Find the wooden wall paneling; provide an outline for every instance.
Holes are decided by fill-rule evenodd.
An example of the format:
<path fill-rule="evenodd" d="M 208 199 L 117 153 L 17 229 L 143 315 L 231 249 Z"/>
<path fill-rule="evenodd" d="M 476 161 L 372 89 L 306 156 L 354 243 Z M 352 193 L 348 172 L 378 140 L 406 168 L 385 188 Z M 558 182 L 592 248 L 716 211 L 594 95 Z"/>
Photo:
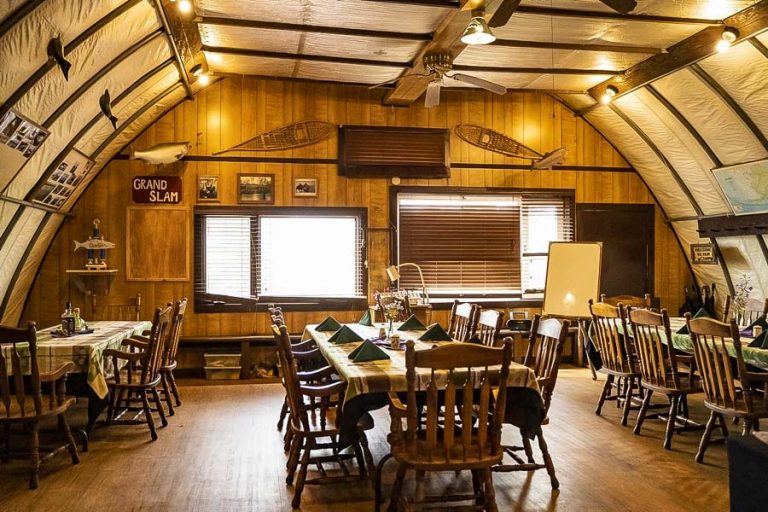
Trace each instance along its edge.
<path fill-rule="evenodd" d="M 132 206 L 127 208 L 125 245 L 126 263 L 126 280 L 143 282 L 186 281 L 190 279 L 190 260 L 189 241 L 191 229 L 191 221 L 186 207 L 154 207 Z"/>

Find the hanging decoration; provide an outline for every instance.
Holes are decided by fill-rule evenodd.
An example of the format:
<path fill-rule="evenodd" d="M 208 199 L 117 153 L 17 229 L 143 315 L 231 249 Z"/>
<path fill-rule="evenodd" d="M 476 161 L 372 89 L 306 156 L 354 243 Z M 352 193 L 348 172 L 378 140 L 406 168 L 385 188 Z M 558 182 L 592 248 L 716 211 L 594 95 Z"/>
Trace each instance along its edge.
<path fill-rule="evenodd" d="M 116 129 L 118 118 L 114 116 L 111 110 L 111 100 L 109 91 L 105 90 L 104 94 L 99 98 L 99 105 L 101 110 L 104 115 L 111 123 L 114 129 Z"/>
<path fill-rule="evenodd" d="M 503 134 L 490 129 L 474 125 L 462 124 L 455 127 L 455 132 L 458 137 L 472 145 L 494 152 L 508 156 L 530 160 L 532 160 L 531 169 L 551 169 L 554 165 L 558 165 L 563 163 L 567 154 L 567 148 L 559 148 L 546 153 L 542 154 Z"/>
<path fill-rule="evenodd" d="M 322 121 L 303 121 L 260 134 L 242 143 L 227 149 L 214 153 L 215 155 L 233 151 L 275 151 L 291 149 L 315 144 L 328 138 L 336 132 L 337 125 Z"/>
<path fill-rule="evenodd" d="M 63 74 L 66 81 L 68 81 L 68 74 L 72 64 L 64 57 L 64 51 L 62 42 L 59 36 L 50 40 L 47 49 L 47 53 L 48 57 L 53 58 L 56 63 L 57 63 Z"/>

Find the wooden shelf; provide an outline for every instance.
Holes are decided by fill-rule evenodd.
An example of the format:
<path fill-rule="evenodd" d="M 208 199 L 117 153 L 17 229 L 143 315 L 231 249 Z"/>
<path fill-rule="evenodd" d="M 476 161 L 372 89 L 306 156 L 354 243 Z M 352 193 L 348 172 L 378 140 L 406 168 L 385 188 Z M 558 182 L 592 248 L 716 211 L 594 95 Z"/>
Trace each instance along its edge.
<path fill-rule="evenodd" d="M 88 294 L 99 294 L 104 295 L 108 294 L 112 282 L 118 273 L 118 269 L 90 270 L 79 269 L 77 270 L 65 270 L 71 280 L 81 292 Z"/>

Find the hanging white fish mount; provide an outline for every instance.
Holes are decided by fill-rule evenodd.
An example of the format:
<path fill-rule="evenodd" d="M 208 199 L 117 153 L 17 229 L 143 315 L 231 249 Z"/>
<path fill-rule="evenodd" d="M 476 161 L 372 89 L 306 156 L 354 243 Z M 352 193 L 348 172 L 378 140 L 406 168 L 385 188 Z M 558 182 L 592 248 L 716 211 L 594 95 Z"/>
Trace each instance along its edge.
<path fill-rule="evenodd" d="M 337 124 L 321 121 L 303 121 L 263 133 L 228 149 L 213 153 L 215 155 L 233 151 L 275 151 L 291 149 L 315 144 L 328 138 L 336 132 Z"/>
<path fill-rule="evenodd" d="M 546 153 L 542 154 L 507 136 L 499 132 L 476 125 L 460 124 L 455 127 L 454 131 L 458 137 L 472 145 L 494 152 L 508 156 L 530 160 L 532 160 L 531 169 L 551 169 L 553 165 L 558 165 L 563 163 L 567 154 L 567 148 L 559 148 Z"/>
<path fill-rule="evenodd" d="M 145 150 L 138 150 L 132 149 L 129 158 L 132 160 L 136 159 L 144 161 L 151 164 L 167 164 L 177 162 L 187 154 L 191 148 L 190 142 L 172 142 L 170 143 L 161 143 Z"/>

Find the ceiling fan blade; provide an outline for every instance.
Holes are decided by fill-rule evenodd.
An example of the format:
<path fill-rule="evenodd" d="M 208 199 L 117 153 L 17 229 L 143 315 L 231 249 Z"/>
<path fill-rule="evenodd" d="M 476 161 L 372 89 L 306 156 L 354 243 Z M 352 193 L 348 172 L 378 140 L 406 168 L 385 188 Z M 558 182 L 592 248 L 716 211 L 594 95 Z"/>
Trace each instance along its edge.
<path fill-rule="evenodd" d="M 425 107 L 430 108 L 438 106 L 440 102 L 441 81 L 439 79 L 429 82 L 426 90 L 425 101 Z"/>
<path fill-rule="evenodd" d="M 637 6 L 637 1 L 633 0 L 599 0 L 604 4 L 609 7 L 622 14 L 627 14 L 634 10 Z"/>
<path fill-rule="evenodd" d="M 496 94 L 502 95 L 507 92 L 506 88 L 503 86 L 477 77 L 459 73 L 450 75 L 450 78 L 482 88 Z"/>
<path fill-rule="evenodd" d="M 478 9 L 485 8 L 486 0 L 468 0 L 461 8 L 462 11 Z"/>
<path fill-rule="evenodd" d="M 418 77 L 427 77 L 432 75 L 432 73 L 427 73 L 425 74 L 411 74 L 402 76 L 383 82 L 373 85 L 369 86 L 368 89 L 373 89 L 381 87 L 395 83 L 403 79 Z"/>
<path fill-rule="evenodd" d="M 488 25 L 492 28 L 502 27 L 507 24 L 514 13 L 520 4 L 522 0 L 503 0 L 502 2 L 496 10 L 494 14 L 488 22 Z"/>

